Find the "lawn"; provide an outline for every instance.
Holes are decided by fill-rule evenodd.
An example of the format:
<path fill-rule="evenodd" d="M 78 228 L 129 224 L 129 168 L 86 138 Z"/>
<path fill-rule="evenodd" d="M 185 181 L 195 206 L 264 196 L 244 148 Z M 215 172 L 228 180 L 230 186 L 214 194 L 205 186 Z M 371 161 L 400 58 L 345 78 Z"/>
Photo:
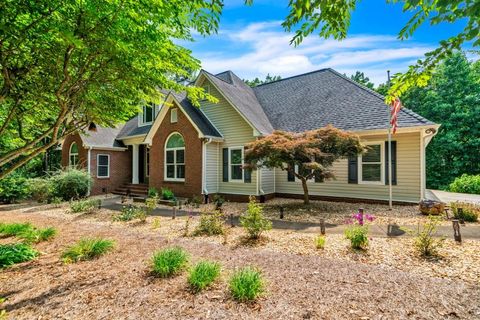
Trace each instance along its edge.
<path fill-rule="evenodd" d="M 372 238 L 367 252 L 352 252 L 341 235 L 327 235 L 325 249 L 316 249 L 314 242 L 316 234 L 276 230 L 267 231 L 257 244 L 245 240 L 243 230 L 239 227 L 232 228 L 224 235 L 205 237 L 184 236 L 187 218 L 148 217 L 146 223 L 130 222 L 112 222 L 113 211 L 104 209 L 91 214 L 65 214 L 66 208 L 52 208 L 40 206 L 33 209 L 16 209 L 9 211 L 0 211 L 0 222 L 29 222 L 39 228 L 55 226 L 59 232 L 53 240 L 36 244 L 35 248 L 41 253 L 36 259 L 4 269 L 0 274 L 0 296 L 7 299 L 2 305 L 12 319 L 31 319 L 41 314 L 43 318 L 90 319 L 98 318 L 165 319 L 231 319 L 235 318 L 252 319 L 292 318 L 297 319 L 373 319 L 382 317 L 386 319 L 410 318 L 433 319 L 444 318 L 471 319 L 480 317 L 480 308 L 478 304 L 480 273 L 480 241 L 467 240 L 459 247 L 449 240 L 440 251 L 441 258 L 426 260 L 415 255 L 409 238 L 396 239 Z M 202 260 L 219 262 L 223 267 L 219 278 L 203 291 L 196 293 L 189 289 L 187 269 L 169 278 L 157 278 L 151 271 L 151 257 L 155 251 L 175 246 L 181 247 L 188 252 L 190 267 Z M 254 302 L 242 303 L 235 301 L 228 289 L 228 280 L 235 270 L 245 266 L 252 266 L 260 269 L 265 280 L 265 293 Z M 85 237 L 99 237 L 116 241 L 113 250 L 93 260 L 66 264 L 60 258 L 65 249 Z M 189 224 L 189 235 L 198 223 L 198 217 L 194 217 Z M 0 239 L 0 243 L 7 243 L 8 239 Z"/>

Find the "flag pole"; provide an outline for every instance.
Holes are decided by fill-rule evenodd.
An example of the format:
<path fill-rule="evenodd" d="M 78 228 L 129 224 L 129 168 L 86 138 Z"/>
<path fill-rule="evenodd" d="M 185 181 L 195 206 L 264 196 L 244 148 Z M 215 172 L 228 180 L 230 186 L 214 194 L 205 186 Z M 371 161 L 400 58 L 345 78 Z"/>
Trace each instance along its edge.
<path fill-rule="evenodd" d="M 391 139 L 392 113 L 390 109 L 389 110 L 388 132 L 388 175 L 389 197 L 389 210 L 393 210 L 392 197 L 393 199 L 392 190 L 392 154 Z M 390 88 L 390 70 L 387 70 L 388 80 L 388 85 Z"/>

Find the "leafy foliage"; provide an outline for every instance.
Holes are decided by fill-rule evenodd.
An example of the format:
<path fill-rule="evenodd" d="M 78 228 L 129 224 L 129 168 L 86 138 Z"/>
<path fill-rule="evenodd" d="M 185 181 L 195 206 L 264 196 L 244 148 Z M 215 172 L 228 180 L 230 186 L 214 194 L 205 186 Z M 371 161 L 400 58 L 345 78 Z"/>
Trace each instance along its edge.
<path fill-rule="evenodd" d="M 219 0 L 131 1 L 104 1 L 90 0 L 65 2 L 60 0 L 42 1 L 27 1 L 5 0 L 0 5 L 1 16 L 0 21 L 0 52 L 2 72 L 0 76 L 0 135 L 6 143 L 0 149 L 0 179 L 53 146 L 70 133 L 83 130 L 92 122 L 102 126 L 112 126 L 131 117 L 143 103 L 157 103 L 162 99 L 158 88 L 173 89 L 178 92 L 186 90 L 195 105 L 205 95 L 202 88 L 184 86 L 176 81 L 180 78 L 187 77 L 201 66 L 199 61 L 192 57 L 191 52 L 177 44 L 183 41 L 190 41 L 194 32 L 204 35 L 216 32 L 223 2 Z"/>
<path fill-rule="evenodd" d="M 40 229 L 32 228 L 24 230 L 18 234 L 18 237 L 27 243 L 37 243 L 51 240 L 57 234 L 57 230 L 55 228 L 51 227 L 46 227 L 48 228 Z"/>
<path fill-rule="evenodd" d="M 277 81 L 282 79 L 281 76 L 272 76 L 269 74 L 268 73 L 264 80 L 262 80 L 257 77 L 255 79 L 251 80 L 243 80 L 245 83 L 251 87 L 255 87 L 259 85 Z"/>
<path fill-rule="evenodd" d="M 279 131 L 275 131 L 271 134 L 250 143 L 246 147 L 245 158 L 245 162 L 249 168 L 264 167 L 272 169 L 275 168 L 291 172 L 297 178 L 301 180 L 304 193 L 304 203 L 309 204 L 307 180 L 314 179 L 318 182 L 322 182 L 326 180 L 335 177 L 331 169 L 333 164 L 336 160 L 351 156 L 355 156 L 365 150 L 357 136 L 335 128 L 331 126 L 328 126 L 320 129 L 298 133 Z"/>
<path fill-rule="evenodd" d="M 86 197 L 91 186 L 93 181 L 90 175 L 87 171 L 82 170 L 72 169 L 67 170 L 58 172 L 50 178 L 52 183 L 53 195 L 61 198 L 66 201 L 74 200 Z"/>
<path fill-rule="evenodd" d="M 186 251 L 179 247 L 169 248 L 155 252 L 152 258 L 152 263 L 153 273 L 158 276 L 163 278 L 171 276 L 177 273 L 183 269 L 186 265 L 188 261 L 188 255 Z"/>
<path fill-rule="evenodd" d="M 121 212 L 113 217 L 114 222 L 115 221 L 121 221 L 125 222 L 137 219 L 142 220 L 140 221 L 145 222 L 147 213 L 146 213 L 145 209 L 142 208 L 138 206 L 133 205 L 129 204 L 131 205 L 123 206 Z"/>
<path fill-rule="evenodd" d="M 480 216 L 480 205 L 472 204 L 473 203 L 455 202 L 451 202 L 450 206 L 453 212 L 455 219 L 458 219 L 463 220 L 469 222 L 476 222 L 479 220 Z M 458 210 L 460 208 L 463 210 Z"/>
<path fill-rule="evenodd" d="M 232 295 L 236 300 L 242 301 L 249 301 L 254 300 L 261 295 L 264 291 L 264 281 L 260 271 L 251 267 L 246 267 L 235 272 L 230 279 L 229 284 L 230 291 Z"/>
<path fill-rule="evenodd" d="M 209 286 L 217 279 L 220 274 L 221 269 L 221 265 L 217 262 L 205 261 L 200 261 L 190 270 L 189 275 L 187 280 L 189 285 L 194 291 L 198 292 L 203 290 Z"/>
<path fill-rule="evenodd" d="M 111 240 L 99 238 L 83 238 L 73 245 L 68 248 L 62 253 L 61 257 L 64 263 L 71 263 L 86 260 L 91 260 L 99 257 L 107 253 L 113 249 L 115 245 L 115 242 Z"/>
<path fill-rule="evenodd" d="M 480 147 L 480 76 L 478 72 L 480 62 L 470 63 L 463 53 L 457 52 L 438 67 L 428 86 L 424 88 L 414 88 L 408 91 L 403 99 L 403 104 L 414 111 L 432 121 L 441 124 L 437 134 L 427 147 L 426 154 L 427 187 L 435 189 L 446 189 L 453 180 L 463 174 L 476 175 L 480 174 L 480 161 L 478 161 L 478 154 Z"/>
<path fill-rule="evenodd" d="M 76 213 L 84 212 L 85 213 L 92 213 L 99 207 L 101 203 L 101 199 L 82 199 L 84 200 L 72 201 L 70 203 L 70 208 L 71 212 Z"/>
<path fill-rule="evenodd" d="M 325 248 L 326 238 L 324 235 L 320 235 L 315 238 L 315 247 L 318 249 L 323 249 Z"/>
<path fill-rule="evenodd" d="M 11 224 L 0 223 L 0 236 L 5 237 L 9 237 L 16 236 L 24 232 L 33 228 L 33 226 L 29 223 L 9 223 Z"/>
<path fill-rule="evenodd" d="M 19 200 L 22 200 L 28 197 L 30 193 L 30 190 L 28 184 L 27 179 L 24 174 L 20 172 L 16 172 L 16 173 L 2 179 L 0 179 L 0 202 L 9 203 L 13 203 Z"/>
<path fill-rule="evenodd" d="M 168 188 L 161 188 L 161 199 L 166 200 L 175 200 L 175 196 L 172 190 Z"/>
<path fill-rule="evenodd" d="M 440 238 L 436 239 L 435 236 L 436 231 L 440 222 L 440 217 L 429 216 L 429 220 L 415 231 L 409 230 L 405 230 L 415 236 L 414 241 L 414 246 L 418 253 L 423 256 L 432 256 L 438 254 L 438 249 L 443 246 L 444 238 Z"/>
<path fill-rule="evenodd" d="M 355 74 L 350 76 L 350 79 L 370 89 L 374 89 L 374 84 L 371 82 L 370 81 L 369 77 L 368 77 L 362 72 L 358 71 L 357 70 Z"/>
<path fill-rule="evenodd" d="M 467 193 L 472 194 L 480 194 L 480 174 L 476 175 L 472 175 L 464 174 L 461 176 L 456 178 L 449 186 L 449 190 L 453 192 Z"/>
<path fill-rule="evenodd" d="M 211 212 L 203 211 L 200 216 L 200 222 L 195 229 L 194 234 L 197 235 L 207 235 L 207 236 L 224 234 L 225 231 L 224 226 L 224 216 L 221 212 L 217 211 Z"/>
<path fill-rule="evenodd" d="M 148 190 L 148 197 L 151 198 L 158 198 L 159 194 L 158 190 L 156 188 L 152 187 L 151 186 Z"/>
<path fill-rule="evenodd" d="M 50 180 L 46 178 L 34 178 L 28 180 L 28 185 L 30 193 L 32 198 L 40 203 L 50 202 L 53 194 L 53 188 L 52 184 Z"/>
<path fill-rule="evenodd" d="M 345 238 L 349 240 L 352 249 L 366 249 L 368 245 L 368 233 L 369 229 L 368 225 L 361 225 L 356 223 L 347 227 L 344 232 L 345 236 Z"/>
<path fill-rule="evenodd" d="M 249 235 L 250 239 L 258 239 L 264 231 L 270 230 L 272 228 L 272 224 L 269 220 L 264 217 L 263 212 L 263 207 L 255 201 L 255 197 L 251 196 L 247 209 L 246 213 L 240 217 L 240 223 L 245 229 Z"/>
<path fill-rule="evenodd" d="M 23 262 L 31 260 L 38 256 L 38 251 L 32 248 L 29 244 L 21 243 L 17 243 L 13 244 L 0 244 L 0 269 L 14 264 Z"/>

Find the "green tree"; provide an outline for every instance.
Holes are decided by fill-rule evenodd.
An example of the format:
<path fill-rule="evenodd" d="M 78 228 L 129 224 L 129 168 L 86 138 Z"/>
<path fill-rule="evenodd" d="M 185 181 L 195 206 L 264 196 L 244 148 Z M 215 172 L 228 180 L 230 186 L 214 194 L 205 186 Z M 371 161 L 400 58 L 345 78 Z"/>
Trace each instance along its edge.
<path fill-rule="evenodd" d="M 255 79 L 251 80 L 243 80 L 245 83 L 251 87 L 255 87 L 259 85 L 268 83 L 280 80 L 282 79 L 281 76 L 271 76 L 268 73 L 264 80 L 262 80 L 257 77 Z"/>
<path fill-rule="evenodd" d="M 443 23 L 453 23 L 459 21 L 465 22 L 464 28 L 456 35 L 441 41 L 438 48 L 425 54 L 424 59 L 418 60 L 417 64 L 410 66 L 407 72 L 403 74 L 397 74 L 393 79 L 385 102 L 389 103 L 412 87 L 417 86 L 426 86 L 436 66 L 444 59 L 460 48 L 466 42 L 471 42 L 473 47 L 480 47 L 480 2 L 475 0 L 385 0 L 389 3 L 402 3 L 404 12 L 412 15 L 406 24 L 399 32 L 399 38 L 403 40 L 411 37 L 424 22 L 434 26 Z M 332 38 L 340 40 L 346 38 L 351 18 L 351 14 L 356 8 L 358 0 L 289 0 L 289 12 L 282 25 L 287 32 L 296 32 L 291 41 L 293 45 L 298 45 L 309 35 L 317 31 L 322 38 Z M 246 0 L 246 4 L 252 4 L 255 0 Z"/>
<path fill-rule="evenodd" d="M 364 86 L 373 90 L 374 88 L 374 84 L 371 82 L 370 81 L 369 77 L 365 76 L 364 72 L 356 71 L 356 73 L 355 74 L 350 76 L 350 79 Z"/>
<path fill-rule="evenodd" d="M 131 1 L 74 0 L 70 1 L 56 0 L 43 1 L 25 0 L 5 0 L 0 3 L 0 111 L 0 179 L 6 175 L 55 145 L 70 133 L 86 128 L 92 122 L 104 126 L 111 126 L 126 120 L 139 110 L 140 105 L 151 102 L 158 103 L 161 97 L 158 88 L 186 90 L 194 103 L 204 96 L 203 89 L 181 85 L 174 80 L 188 77 L 193 70 L 199 69 L 199 61 L 193 58 L 190 51 L 178 45 L 178 40 L 190 41 L 193 30 L 205 36 L 216 31 L 222 7 L 222 0 L 182 0 L 160 1 L 153 0 Z"/>
<path fill-rule="evenodd" d="M 465 173 L 470 174 L 480 174 L 480 163 L 479 159 L 480 151 L 480 77 L 478 71 L 479 62 L 470 63 L 463 53 L 457 52 L 438 67 L 427 86 L 423 88 L 415 87 L 408 90 L 403 99 L 404 105 L 423 116 L 441 125 L 438 133 L 428 145 L 426 153 L 427 187 L 444 189 L 456 178 Z"/>
<path fill-rule="evenodd" d="M 328 126 L 320 129 L 298 133 L 279 131 L 275 131 L 271 134 L 248 144 L 246 147 L 245 158 L 246 167 L 251 168 L 263 167 L 271 169 L 275 168 L 287 171 L 301 181 L 304 193 L 304 204 L 309 205 L 309 198 L 307 181 L 313 179 L 317 182 L 321 182 L 335 177 L 331 169 L 334 162 L 339 159 L 359 155 L 364 149 L 359 140 L 358 136 L 338 129 L 331 126 Z"/>

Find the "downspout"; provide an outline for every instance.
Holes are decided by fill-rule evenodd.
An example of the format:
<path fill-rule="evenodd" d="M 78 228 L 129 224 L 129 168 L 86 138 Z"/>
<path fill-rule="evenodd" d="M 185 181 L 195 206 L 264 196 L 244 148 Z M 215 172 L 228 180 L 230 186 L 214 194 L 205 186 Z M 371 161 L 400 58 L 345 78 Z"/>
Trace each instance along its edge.
<path fill-rule="evenodd" d="M 209 193 L 207 189 L 206 174 L 206 165 L 207 161 L 206 157 L 207 153 L 206 150 L 206 146 L 212 142 L 212 138 L 207 138 L 204 142 L 202 146 L 202 194 L 206 195 L 210 194 Z"/>
<path fill-rule="evenodd" d="M 87 171 L 90 177 L 91 177 L 91 152 L 92 148 L 90 145 L 87 150 Z M 87 195 L 90 196 L 91 190 L 91 186 L 89 183 L 88 188 L 88 190 Z"/>
<path fill-rule="evenodd" d="M 425 199 L 426 183 L 426 148 L 432 139 L 438 132 L 438 127 L 437 129 L 433 128 L 429 128 L 421 131 L 421 157 L 420 155 L 421 163 L 421 200 Z"/>

